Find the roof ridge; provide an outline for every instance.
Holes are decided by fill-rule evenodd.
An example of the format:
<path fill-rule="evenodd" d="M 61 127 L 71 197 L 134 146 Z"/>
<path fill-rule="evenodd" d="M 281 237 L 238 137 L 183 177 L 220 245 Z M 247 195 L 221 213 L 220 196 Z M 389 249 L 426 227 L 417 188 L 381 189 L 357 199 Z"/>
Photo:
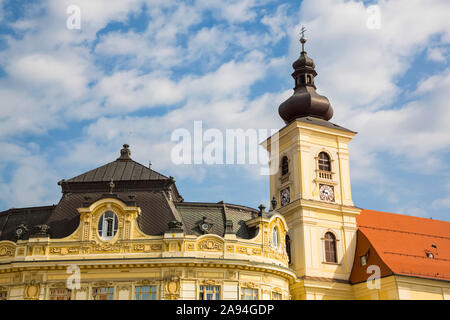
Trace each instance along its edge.
<path fill-rule="evenodd" d="M 358 228 L 365 228 L 378 230 L 382 230 L 394 232 L 405 233 L 410 234 L 419 235 L 436 238 L 440 238 L 450 240 L 450 235 L 449 237 L 438 235 L 428 234 L 415 232 L 409 231 L 399 230 L 386 228 L 369 226 L 365 225 L 358 225 Z"/>

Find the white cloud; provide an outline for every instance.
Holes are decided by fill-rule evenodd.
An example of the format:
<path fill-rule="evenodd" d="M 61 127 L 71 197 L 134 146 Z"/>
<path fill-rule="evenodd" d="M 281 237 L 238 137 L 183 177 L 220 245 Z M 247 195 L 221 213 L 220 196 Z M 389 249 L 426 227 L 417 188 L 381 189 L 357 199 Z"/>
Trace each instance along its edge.
<path fill-rule="evenodd" d="M 151 159 L 157 168 L 175 176 L 201 179 L 211 168 L 189 167 L 175 167 L 168 160 L 173 143 L 168 140 L 173 129 L 192 126 L 194 120 L 204 120 L 205 126 L 218 128 L 283 127 L 276 107 L 293 92 L 288 85 L 285 90 L 268 88 L 265 94 L 254 94 L 252 87 L 260 81 L 272 79 L 289 82 L 290 65 L 299 55 L 298 31 L 301 22 L 308 28 L 306 49 L 317 65 L 318 76 L 316 82 L 319 93 L 328 96 L 335 110 L 334 122 L 360 132 L 351 146 L 352 176 L 358 181 L 372 181 L 381 185 L 387 183 L 381 170 L 383 155 L 388 153 L 407 161 L 410 168 L 428 169 L 430 173 L 448 167 L 438 154 L 449 147 L 449 102 L 450 72 L 446 70 L 423 80 L 415 91 L 408 95 L 409 102 L 391 108 L 392 101 L 403 91 L 397 82 L 411 66 L 416 54 L 427 50 L 428 59 L 442 62 L 450 37 L 450 22 L 446 17 L 449 7 L 449 1 L 396 0 L 379 2 L 382 22 L 380 31 L 366 28 L 367 12 L 362 2 L 335 0 L 304 0 L 297 18 L 292 15 L 291 5 L 281 4 L 272 12 L 258 10 L 268 1 L 196 1 L 190 6 L 180 1 L 129 0 L 119 1 L 77 1 L 82 10 L 82 30 L 74 31 L 66 29 L 67 7 L 72 1 L 52 0 L 39 5 L 22 19 L 10 25 L 23 33 L 23 38 L 4 37 L 8 48 L 0 52 L 0 64 L 7 74 L 0 82 L 0 139 L 13 136 L 20 140 L 20 133 L 43 134 L 56 127 L 69 126 L 75 121 L 90 120 L 89 124 L 83 123 L 82 137 L 69 137 L 70 146 L 61 145 L 60 157 L 55 159 L 38 158 L 34 151 L 24 157 L 37 160 L 25 163 L 13 173 L 10 183 L 5 181 L 0 188 L 12 199 L 18 200 L 21 188 L 18 181 L 29 173 L 31 183 L 22 189 L 31 192 L 37 182 L 36 173 L 51 168 L 54 163 L 65 163 L 60 172 L 78 174 L 78 168 L 88 169 L 114 159 L 122 143 L 132 144 L 134 158 L 144 163 Z M 141 30 L 115 31 L 101 35 L 95 47 L 94 42 L 99 31 L 113 21 L 127 24 L 130 15 L 141 13 L 143 2 L 147 5 L 148 25 Z M 288 34 L 291 39 L 289 55 L 275 58 L 270 48 Z M 161 106 L 165 109 L 157 116 L 125 116 L 129 113 Z M 214 24 L 200 25 L 211 14 L 217 19 Z M 264 30 L 247 28 L 251 21 L 265 26 Z M 102 71 L 105 60 L 113 64 L 112 70 Z M 32 14 L 42 7 L 47 8 L 45 16 Z M 46 198 L 46 192 L 37 191 L 37 197 Z"/>
<path fill-rule="evenodd" d="M 253 0 L 231 0 L 227 1 L 215 0 L 197 0 L 195 4 L 197 8 L 202 9 L 207 9 L 212 10 L 215 15 L 217 19 L 223 19 L 227 20 L 230 24 L 236 23 L 240 23 L 253 20 L 257 17 L 253 9 L 254 8 L 260 5 L 259 1 Z"/>
<path fill-rule="evenodd" d="M 443 48 L 428 48 L 427 52 L 427 56 L 429 60 L 437 62 L 445 62 L 446 60 L 446 50 Z"/>
<path fill-rule="evenodd" d="M 273 15 L 267 14 L 261 19 L 261 23 L 267 25 L 270 30 L 270 40 L 276 43 L 283 38 L 288 35 L 289 30 L 293 24 L 293 17 L 288 14 L 289 7 L 287 4 L 283 4 L 278 7 L 276 11 Z"/>
<path fill-rule="evenodd" d="M 435 209 L 450 209 L 450 197 L 446 197 L 448 198 L 440 198 L 435 200 L 431 203 L 431 207 Z"/>
<path fill-rule="evenodd" d="M 317 81 L 320 90 L 330 97 L 338 111 L 335 118 L 343 122 L 349 117 L 355 108 L 376 109 L 389 105 L 399 92 L 396 81 L 409 67 L 415 54 L 424 49 L 425 45 L 433 35 L 443 34 L 448 37 L 450 23 L 445 14 L 450 8 L 449 1 L 432 1 L 426 4 L 419 0 L 384 1 L 379 3 L 381 15 L 381 30 L 367 29 L 366 22 L 369 16 L 363 3 L 351 1 L 318 0 L 316 1 L 303 1 L 301 9 L 301 23 L 307 26 L 309 39 L 305 48 L 318 64 L 317 70 L 319 74 Z M 293 34 L 291 49 L 293 56 L 298 55 L 298 33 Z"/>
<path fill-rule="evenodd" d="M 55 172 L 49 166 L 47 161 L 40 152 L 39 147 L 35 144 L 31 143 L 21 146 L 14 144 L 0 142 L 0 147 L 3 151 L 3 155 L 0 161 L 0 169 L 5 170 L 6 164 L 12 177 L 6 181 L 0 178 L 0 201 L 10 207 L 30 206 L 34 205 L 37 206 L 44 205 L 48 201 L 56 201 L 58 197 Z M 11 172 L 11 167 L 15 168 Z"/>

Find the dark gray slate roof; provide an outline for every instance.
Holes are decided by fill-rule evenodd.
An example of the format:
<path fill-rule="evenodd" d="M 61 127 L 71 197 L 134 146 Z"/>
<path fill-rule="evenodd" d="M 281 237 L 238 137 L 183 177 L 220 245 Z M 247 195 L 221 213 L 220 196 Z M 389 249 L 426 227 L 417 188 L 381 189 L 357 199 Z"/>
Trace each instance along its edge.
<path fill-rule="evenodd" d="M 128 145 L 124 143 L 123 148 L 120 152 L 120 157 L 116 159 L 116 161 L 112 162 L 68 180 L 64 182 L 83 182 L 87 183 L 98 182 L 109 182 L 110 180 L 119 181 L 162 180 L 167 180 L 169 178 L 136 162 L 131 159 L 131 152 Z"/>
<path fill-rule="evenodd" d="M 126 204 L 141 207 L 141 214 L 137 221 L 140 228 L 143 232 L 149 235 L 161 235 L 168 229 L 168 222 L 176 219 L 174 214 L 170 208 L 167 200 L 162 191 L 141 191 L 139 192 L 120 192 L 113 195 L 102 193 L 71 193 L 63 196 L 52 214 L 46 222 L 51 228 L 51 236 L 54 238 L 60 238 L 65 237 L 73 233 L 78 226 L 80 221 L 77 209 L 100 200 L 102 198 L 116 197 Z M 136 198 L 130 202 L 130 194 Z M 84 198 L 90 197 L 88 201 Z"/>
<path fill-rule="evenodd" d="M 207 217 L 206 222 L 214 224 L 210 232 L 224 237 L 225 231 L 226 220 L 229 220 L 233 222 L 233 231 L 237 237 L 247 239 L 253 238 L 256 230 L 251 230 L 246 226 L 245 221 L 249 220 L 257 216 L 258 212 L 257 210 L 247 207 L 223 203 L 224 202 L 216 203 L 182 202 L 175 203 L 176 208 L 180 215 L 184 226 L 185 233 L 191 235 L 199 235 L 203 234 L 198 225 L 203 219 L 203 217 Z"/>
<path fill-rule="evenodd" d="M 132 160 L 128 160 L 124 161 L 120 160 L 115 161 L 107 164 L 66 181 L 69 182 L 109 182 L 112 178 L 113 181 L 158 180 L 167 180 L 169 178 L 159 173 Z"/>
<path fill-rule="evenodd" d="M 310 123 L 326 127 L 336 129 L 354 133 L 357 133 L 351 130 L 350 130 L 338 125 L 325 120 L 309 116 L 307 117 L 298 118 L 295 120 L 307 123 Z"/>
<path fill-rule="evenodd" d="M 214 225 L 210 232 L 224 237 L 227 219 L 233 222 L 233 231 L 238 237 L 248 239 L 254 236 L 255 230 L 246 228 L 245 221 L 257 216 L 258 211 L 247 207 L 222 203 L 185 203 L 178 191 L 173 178 L 165 176 L 132 160 L 130 156 L 129 145 L 124 145 L 120 156 L 117 160 L 68 180 L 59 181 L 63 194 L 59 203 L 55 206 L 40 207 L 19 209 L 12 209 L 0 213 L 0 240 L 6 240 L 16 241 L 15 230 L 21 224 L 26 225 L 31 231 L 35 225 L 46 224 L 50 226 L 50 237 L 55 238 L 62 238 L 70 235 L 76 230 L 80 222 L 78 208 L 86 207 L 102 198 L 115 197 L 128 205 L 141 207 L 141 214 L 137 221 L 140 228 L 146 235 L 161 235 L 169 229 L 168 223 L 176 220 L 183 223 L 183 229 L 186 234 L 197 235 L 203 234 L 197 225 L 206 217 L 207 221 Z M 114 182 L 114 187 L 110 187 L 111 178 Z"/>
<path fill-rule="evenodd" d="M 48 219 L 55 208 L 55 206 L 47 206 L 43 207 L 35 207 L 31 208 L 11 209 L 0 213 L 0 241 L 5 240 L 16 241 L 16 236 L 15 232 L 17 227 L 22 224 L 26 225 L 29 229 L 29 233 L 24 235 L 24 239 L 27 239 L 34 226 L 41 224 L 45 224 Z"/>

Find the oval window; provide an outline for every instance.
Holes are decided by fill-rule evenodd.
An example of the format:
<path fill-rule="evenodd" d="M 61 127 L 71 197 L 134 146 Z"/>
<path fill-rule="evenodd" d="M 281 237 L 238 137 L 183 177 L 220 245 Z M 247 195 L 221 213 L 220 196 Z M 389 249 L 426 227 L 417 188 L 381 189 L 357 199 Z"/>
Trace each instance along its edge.
<path fill-rule="evenodd" d="M 100 237 L 104 240 L 110 240 L 116 235 L 118 226 L 118 219 L 116 215 L 112 212 L 106 212 L 100 217 L 98 225 L 98 230 Z"/>

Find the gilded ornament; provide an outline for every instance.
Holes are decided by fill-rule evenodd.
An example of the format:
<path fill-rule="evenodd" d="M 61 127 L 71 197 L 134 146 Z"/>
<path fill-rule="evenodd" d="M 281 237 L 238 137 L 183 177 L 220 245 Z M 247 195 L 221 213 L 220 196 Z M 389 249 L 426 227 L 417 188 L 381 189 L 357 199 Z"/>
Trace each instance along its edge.
<path fill-rule="evenodd" d="M 14 256 L 15 248 L 16 247 L 10 246 L 3 246 L 1 247 L 0 248 L 0 257 L 10 256 L 10 257 Z"/>
<path fill-rule="evenodd" d="M 24 293 L 25 293 L 25 299 L 34 300 L 38 300 L 39 298 L 40 289 L 40 285 L 33 282 L 26 286 Z"/>
<path fill-rule="evenodd" d="M 205 239 L 198 243 L 198 247 L 200 250 L 209 251 L 219 251 L 223 250 L 223 243 L 217 241 L 213 239 Z"/>

